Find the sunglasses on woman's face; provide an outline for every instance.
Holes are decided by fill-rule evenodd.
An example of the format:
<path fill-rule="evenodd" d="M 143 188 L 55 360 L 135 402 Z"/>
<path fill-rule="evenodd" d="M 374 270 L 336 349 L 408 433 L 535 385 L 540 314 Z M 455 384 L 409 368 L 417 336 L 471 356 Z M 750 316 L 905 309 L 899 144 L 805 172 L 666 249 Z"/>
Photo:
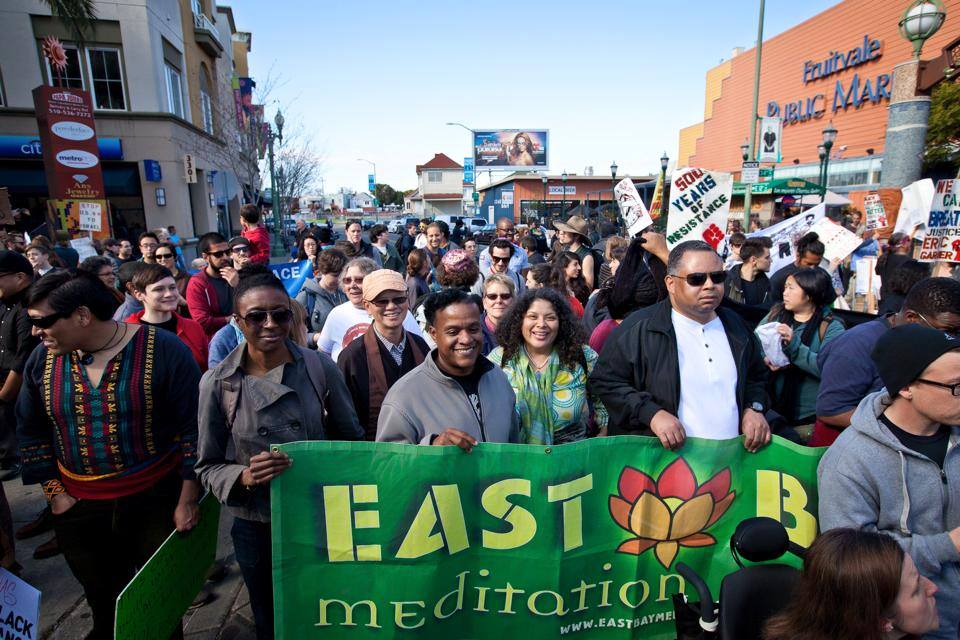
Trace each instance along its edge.
<path fill-rule="evenodd" d="M 509 293 L 501 294 L 497 294 L 491 293 L 485 295 L 486 299 L 492 301 L 500 300 L 507 301 L 511 300 L 513 296 Z"/>
<path fill-rule="evenodd" d="M 170 253 L 156 253 L 155 256 L 156 259 L 161 260 L 173 259 L 174 258 L 174 254 Z"/>
<path fill-rule="evenodd" d="M 32 326 L 41 329 L 47 329 L 53 326 L 58 321 L 72 315 L 73 311 L 68 312 L 60 312 L 37 318 L 28 316 L 28 320 Z"/>
<path fill-rule="evenodd" d="M 231 251 L 234 253 L 250 253 L 250 247 L 245 245 L 239 245 L 232 248 Z"/>
<path fill-rule="evenodd" d="M 677 274 L 671 274 L 673 277 L 685 280 L 688 285 L 695 287 L 701 287 L 705 284 L 708 277 L 715 284 L 723 284 L 727 278 L 727 272 L 722 270 L 708 273 L 699 272 L 691 273 L 684 276 Z"/>
<path fill-rule="evenodd" d="M 257 310 L 251 311 L 245 316 L 239 316 L 241 319 L 250 324 L 261 325 L 267 321 L 269 315 L 277 325 L 283 325 L 289 323 L 292 318 L 292 310 L 288 309 L 277 309 L 275 310 Z"/>

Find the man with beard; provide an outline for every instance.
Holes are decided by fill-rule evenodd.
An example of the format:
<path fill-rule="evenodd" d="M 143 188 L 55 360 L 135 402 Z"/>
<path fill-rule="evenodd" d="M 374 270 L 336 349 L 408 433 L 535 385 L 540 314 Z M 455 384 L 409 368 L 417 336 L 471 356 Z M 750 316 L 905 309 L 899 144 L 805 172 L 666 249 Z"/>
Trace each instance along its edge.
<path fill-rule="evenodd" d="M 199 250 L 207 263 L 207 267 L 192 277 L 187 285 L 186 298 L 191 317 L 201 325 L 208 337 L 213 336 L 218 330 L 229 322 L 232 313 L 233 301 L 232 288 L 238 283 L 238 276 L 232 262 L 230 245 L 220 233 L 212 232 L 199 237 Z"/>
<path fill-rule="evenodd" d="M 770 429 L 764 417 L 768 400 L 766 392 L 767 370 L 758 339 L 736 314 L 720 308 L 727 274 L 717 253 L 704 241 L 684 241 L 669 253 L 666 282 L 669 299 L 630 314 L 607 340 L 589 381 L 610 413 L 609 435 L 637 434 L 657 436 L 665 448 L 680 449 L 687 436 L 714 439 L 730 439 L 744 433 L 744 447 L 753 452 L 770 441 Z"/>
<path fill-rule="evenodd" d="M 421 364 L 397 381 L 384 398 L 377 425 L 376 441 L 417 444 L 458 446 L 468 452 L 480 442 L 519 442 L 519 425 L 514 406 L 515 395 L 504 372 L 481 355 L 483 336 L 480 304 L 476 297 L 456 288 L 442 290 L 428 298 L 424 305 L 430 335 L 437 345 L 426 357 Z"/>

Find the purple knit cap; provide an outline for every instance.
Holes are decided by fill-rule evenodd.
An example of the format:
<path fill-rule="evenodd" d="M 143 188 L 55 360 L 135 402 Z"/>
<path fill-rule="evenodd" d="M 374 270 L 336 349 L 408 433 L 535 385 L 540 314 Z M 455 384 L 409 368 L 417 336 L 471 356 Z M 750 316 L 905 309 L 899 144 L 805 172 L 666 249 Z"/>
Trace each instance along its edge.
<path fill-rule="evenodd" d="M 441 261 L 443 265 L 444 269 L 448 273 L 459 272 L 468 269 L 472 262 L 472 258 L 468 252 L 462 249 L 455 249 L 447 252 L 443 257 Z"/>

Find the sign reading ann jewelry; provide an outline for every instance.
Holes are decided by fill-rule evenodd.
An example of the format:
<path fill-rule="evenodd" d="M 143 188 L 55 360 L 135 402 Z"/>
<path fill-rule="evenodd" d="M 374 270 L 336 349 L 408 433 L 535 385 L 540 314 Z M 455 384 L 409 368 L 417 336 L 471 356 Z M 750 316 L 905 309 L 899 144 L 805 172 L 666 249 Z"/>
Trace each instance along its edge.
<path fill-rule="evenodd" d="M 858 109 L 866 103 L 878 103 L 891 97 L 891 76 L 888 72 L 872 77 L 861 78 L 859 73 L 854 73 L 847 84 L 842 77 L 835 81 L 832 99 L 825 92 L 781 104 L 773 100 L 767 103 L 767 116 L 781 116 L 785 126 L 820 118 L 829 110 L 833 113 L 852 107 Z M 867 33 L 859 45 L 846 51 L 830 51 L 828 57 L 821 61 L 807 60 L 803 65 L 803 81 L 805 85 L 836 75 L 878 59 L 882 56 L 882 40 L 871 39 Z"/>

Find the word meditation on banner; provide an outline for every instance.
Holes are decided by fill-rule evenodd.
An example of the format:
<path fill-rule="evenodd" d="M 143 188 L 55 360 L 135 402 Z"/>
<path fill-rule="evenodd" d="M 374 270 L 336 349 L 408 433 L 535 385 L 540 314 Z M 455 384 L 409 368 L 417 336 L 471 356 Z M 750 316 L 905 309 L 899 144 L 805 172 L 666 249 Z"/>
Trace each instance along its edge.
<path fill-rule="evenodd" d="M 927 223 L 927 234 L 920 249 L 919 261 L 939 261 L 960 262 L 960 179 L 938 180 L 935 194 Z"/>
<path fill-rule="evenodd" d="M 739 521 L 764 515 L 782 521 L 794 542 L 808 547 L 817 533 L 817 465 L 823 450 L 798 446 L 778 438 L 756 454 L 745 452 L 741 438 L 722 441 L 688 439 L 679 453 L 664 450 L 656 438 L 620 436 L 550 447 L 481 443 L 469 455 L 457 448 L 337 441 L 296 442 L 277 446 L 295 463 L 271 482 L 275 614 L 277 638 L 412 638 L 425 639 L 517 637 L 543 639 L 570 636 L 585 639 L 675 639 L 672 594 L 696 595 L 675 569 L 680 561 L 688 564 L 717 589 L 723 576 L 737 569 L 727 544 Z"/>
<path fill-rule="evenodd" d="M 670 191 L 670 202 L 667 226 L 667 241 L 670 249 L 684 241 L 693 240 L 704 240 L 716 250 L 724 240 L 733 184 L 732 175 L 728 173 L 715 172 L 699 168 L 686 168 L 673 172 Z"/>

